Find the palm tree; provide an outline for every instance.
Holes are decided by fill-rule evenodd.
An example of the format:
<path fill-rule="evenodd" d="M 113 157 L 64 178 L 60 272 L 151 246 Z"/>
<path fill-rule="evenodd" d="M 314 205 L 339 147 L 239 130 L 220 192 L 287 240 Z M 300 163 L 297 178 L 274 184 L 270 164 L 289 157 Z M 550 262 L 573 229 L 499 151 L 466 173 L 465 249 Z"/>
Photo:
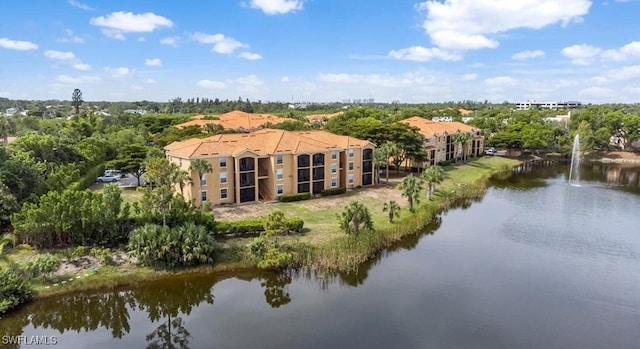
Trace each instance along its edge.
<path fill-rule="evenodd" d="M 444 178 L 444 171 L 441 167 L 437 165 L 433 165 L 428 168 L 422 172 L 421 176 L 427 183 L 428 187 L 427 189 L 428 199 L 431 200 L 433 192 L 435 191 L 435 185 L 441 183 Z"/>
<path fill-rule="evenodd" d="M 179 170 L 175 171 L 173 181 L 179 185 L 181 195 L 184 199 L 184 195 L 183 191 L 185 186 L 187 185 L 191 185 L 192 184 L 192 180 L 189 172 L 186 171 L 181 169 L 177 169 Z"/>
<path fill-rule="evenodd" d="M 0 261 L 8 264 L 12 264 L 11 258 L 4 252 L 5 246 L 9 245 L 13 246 L 15 250 L 30 250 L 31 248 L 29 245 L 23 244 L 16 246 L 16 237 L 12 234 L 8 233 L 0 237 Z"/>
<path fill-rule="evenodd" d="M 422 179 L 419 178 L 412 175 L 407 175 L 402 181 L 398 187 L 402 192 L 402 196 L 407 198 L 409 202 L 409 208 L 412 213 L 414 210 L 413 205 L 419 203 L 419 196 L 422 189 Z"/>
<path fill-rule="evenodd" d="M 456 143 L 460 143 L 460 144 L 462 148 L 462 158 L 463 162 L 466 162 L 467 150 L 468 146 L 468 142 L 472 140 L 474 137 L 471 133 L 465 132 L 458 132 L 454 137 L 454 142 Z"/>
<path fill-rule="evenodd" d="M 190 170 L 192 171 L 196 171 L 198 173 L 199 185 L 200 193 L 202 193 L 202 182 L 203 174 L 212 172 L 212 167 L 210 163 L 206 160 L 204 159 L 196 159 L 191 162 L 190 166 Z"/>
<path fill-rule="evenodd" d="M 343 212 L 339 215 L 337 215 L 341 229 L 348 234 L 358 234 L 362 230 L 373 230 L 373 222 L 370 214 L 368 208 L 358 201 L 353 201 L 348 205 L 346 206 Z"/>
<path fill-rule="evenodd" d="M 386 142 L 380 147 L 381 151 L 385 154 L 386 158 L 386 182 L 388 185 L 389 181 L 389 158 L 398 151 L 398 147 L 396 143 L 392 142 Z"/>
<path fill-rule="evenodd" d="M 400 207 L 396 201 L 392 200 L 389 201 L 384 203 L 383 208 L 383 212 L 388 212 L 389 223 L 393 223 L 393 218 L 399 216 Z"/>
<path fill-rule="evenodd" d="M 386 163 L 388 164 L 388 158 L 386 153 L 384 149 L 382 148 L 375 148 L 373 154 L 373 159 L 375 170 L 376 185 L 380 183 L 380 166 Z"/>

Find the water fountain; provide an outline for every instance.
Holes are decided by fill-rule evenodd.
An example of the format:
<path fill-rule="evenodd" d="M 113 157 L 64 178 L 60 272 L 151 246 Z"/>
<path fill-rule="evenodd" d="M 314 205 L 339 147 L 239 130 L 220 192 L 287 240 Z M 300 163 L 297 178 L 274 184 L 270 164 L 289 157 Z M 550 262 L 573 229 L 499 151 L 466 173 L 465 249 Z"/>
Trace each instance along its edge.
<path fill-rule="evenodd" d="M 579 186 L 578 182 L 580 177 L 579 175 L 580 159 L 580 145 L 579 136 L 577 133 L 574 138 L 572 151 L 571 158 L 570 169 L 568 183 L 573 186 Z"/>

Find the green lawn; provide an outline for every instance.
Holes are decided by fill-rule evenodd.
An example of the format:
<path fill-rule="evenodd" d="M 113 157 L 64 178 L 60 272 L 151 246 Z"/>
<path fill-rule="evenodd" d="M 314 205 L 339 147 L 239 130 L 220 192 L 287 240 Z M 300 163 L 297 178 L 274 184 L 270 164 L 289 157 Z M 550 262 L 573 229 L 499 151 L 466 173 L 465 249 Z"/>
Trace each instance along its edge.
<path fill-rule="evenodd" d="M 123 202 L 127 202 L 131 203 L 141 201 L 143 194 L 135 189 L 137 188 L 131 188 L 127 187 L 122 189 L 122 196 Z M 105 184 L 99 183 L 94 183 L 89 189 L 97 193 L 103 193 L 103 185 Z"/>

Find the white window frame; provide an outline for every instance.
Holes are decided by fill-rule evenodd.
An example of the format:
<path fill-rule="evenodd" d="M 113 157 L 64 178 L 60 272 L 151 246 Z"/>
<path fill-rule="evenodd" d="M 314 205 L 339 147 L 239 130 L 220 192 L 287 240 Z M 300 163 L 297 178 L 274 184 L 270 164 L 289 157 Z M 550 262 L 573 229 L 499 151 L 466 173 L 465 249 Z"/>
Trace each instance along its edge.
<path fill-rule="evenodd" d="M 334 163 L 332 164 L 331 165 L 331 173 L 337 173 L 338 165 Z"/>
<path fill-rule="evenodd" d="M 207 201 L 208 197 L 207 196 L 207 192 L 208 191 L 204 190 L 200 192 L 200 198 L 201 202 L 203 202 Z"/>
<path fill-rule="evenodd" d="M 352 161 L 348 163 L 348 169 L 349 171 L 353 171 L 355 167 L 355 165 L 353 161 Z"/>
<path fill-rule="evenodd" d="M 221 172 L 220 175 L 220 183 L 222 184 L 226 184 L 228 180 L 227 175 L 227 173 L 225 172 Z"/>
<path fill-rule="evenodd" d="M 277 184 L 277 195 L 283 195 L 284 193 L 284 185 L 282 184 Z"/>
<path fill-rule="evenodd" d="M 207 174 L 205 173 L 204 172 L 200 178 L 200 185 L 202 186 L 206 186 L 207 184 Z"/>
<path fill-rule="evenodd" d="M 337 150 L 333 150 L 331 155 L 331 159 L 335 160 L 336 159 L 338 158 L 338 152 Z"/>
<path fill-rule="evenodd" d="M 284 178 L 284 170 L 282 169 L 276 169 L 276 172 L 277 180 L 283 180 Z"/>
<path fill-rule="evenodd" d="M 348 157 L 352 158 L 353 157 L 355 156 L 355 149 L 353 148 L 349 148 L 348 151 Z"/>
<path fill-rule="evenodd" d="M 348 183 L 351 185 L 355 184 L 354 183 L 354 177 L 356 177 L 352 174 L 351 174 L 349 175 L 348 176 Z"/>
<path fill-rule="evenodd" d="M 226 188 L 221 188 L 220 191 L 220 197 L 221 201 L 223 199 L 227 199 L 228 197 L 228 189 Z M 224 190 L 224 194 L 223 196 L 223 192 Z"/>
<path fill-rule="evenodd" d="M 283 154 L 276 154 L 276 164 L 279 165 L 283 164 L 284 160 Z"/>
<path fill-rule="evenodd" d="M 226 168 L 227 166 L 227 158 L 225 157 L 220 157 L 219 160 L 219 164 L 220 168 Z M 224 166 L 223 164 L 224 161 Z"/>
<path fill-rule="evenodd" d="M 337 186 L 337 177 L 332 177 L 331 180 L 331 186 L 332 188 L 336 188 Z"/>

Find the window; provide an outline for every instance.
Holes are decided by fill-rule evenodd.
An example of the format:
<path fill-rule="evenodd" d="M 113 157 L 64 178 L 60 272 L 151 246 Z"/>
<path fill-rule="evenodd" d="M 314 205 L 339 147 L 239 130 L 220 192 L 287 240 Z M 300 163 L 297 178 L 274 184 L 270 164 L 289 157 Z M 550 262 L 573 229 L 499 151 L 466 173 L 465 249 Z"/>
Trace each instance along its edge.
<path fill-rule="evenodd" d="M 299 183 L 298 186 L 298 193 L 305 193 L 310 191 L 310 184 L 308 183 Z"/>
<path fill-rule="evenodd" d="M 349 175 L 348 178 L 348 183 L 351 185 L 355 184 L 354 183 L 354 175 Z"/>
<path fill-rule="evenodd" d="M 284 192 L 284 185 L 282 184 L 278 184 L 277 187 L 277 195 L 282 195 Z"/>
<path fill-rule="evenodd" d="M 223 157 L 219 158 L 219 164 L 220 168 L 226 168 L 227 164 L 227 160 L 226 157 Z"/>
<path fill-rule="evenodd" d="M 309 167 L 310 165 L 310 156 L 308 155 L 301 155 L 299 156 L 298 157 L 298 167 Z"/>
<path fill-rule="evenodd" d="M 348 156 L 350 157 L 354 157 L 355 152 L 354 148 L 349 148 L 348 151 Z"/>
<path fill-rule="evenodd" d="M 298 171 L 298 182 L 306 182 L 310 181 L 310 170 L 308 169 L 301 169 L 299 170 Z"/>
<path fill-rule="evenodd" d="M 331 159 L 335 160 L 335 158 L 336 160 L 338 156 L 338 152 L 337 150 L 333 150 L 331 155 Z"/>
<path fill-rule="evenodd" d="M 337 179 L 336 177 L 332 177 L 331 180 L 331 187 L 333 188 L 337 187 Z"/>
<path fill-rule="evenodd" d="M 283 155 L 281 154 L 277 154 L 276 157 L 276 164 L 281 165 L 279 164 L 283 164 Z"/>
<path fill-rule="evenodd" d="M 225 184 L 223 183 L 227 183 L 227 174 L 226 172 L 222 172 L 221 174 L 220 172 L 220 183 Z"/>
<path fill-rule="evenodd" d="M 320 194 L 324 189 L 324 181 L 316 181 L 318 182 L 313 182 L 313 189 L 312 193 L 315 195 L 316 194 Z"/>
<path fill-rule="evenodd" d="M 240 165 L 239 163 L 240 171 L 253 171 L 255 168 L 255 162 L 254 158 L 246 157 L 241 159 L 240 160 Z"/>
<path fill-rule="evenodd" d="M 250 172 L 246 173 L 240 173 L 239 177 L 240 181 L 240 187 L 250 187 L 255 185 L 255 172 Z"/>
<path fill-rule="evenodd" d="M 320 180 L 324 179 L 324 167 L 314 167 L 313 170 L 313 180 Z"/>
<path fill-rule="evenodd" d="M 220 199 L 226 199 L 228 196 L 228 192 L 226 188 L 224 188 L 220 190 Z"/>
<path fill-rule="evenodd" d="M 313 166 L 323 166 L 324 164 L 324 154 L 319 153 L 313 155 Z"/>
<path fill-rule="evenodd" d="M 207 201 L 207 192 L 205 191 L 201 191 L 201 202 L 203 202 Z"/>
<path fill-rule="evenodd" d="M 207 174 L 203 173 L 200 179 L 200 185 L 202 186 L 206 186 L 207 184 Z"/>
<path fill-rule="evenodd" d="M 348 169 L 349 171 L 353 171 L 354 169 L 354 162 L 349 162 L 348 165 Z"/>
<path fill-rule="evenodd" d="M 331 167 L 331 173 L 337 173 L 337 164 L 332 164 Z"/>
<path fill-rule="evenodd" d="M 362 153 L 363 160 L 372 160 L 373 158 L 373 150 L 371 149 L 364 149 Z"/>
<path fill-rule="evenodd" d="M 277 178 L 278 180 L 282 180 L 284 176 L 283 169 L 278 169 L 276 170 L 277 174 Z"/>

